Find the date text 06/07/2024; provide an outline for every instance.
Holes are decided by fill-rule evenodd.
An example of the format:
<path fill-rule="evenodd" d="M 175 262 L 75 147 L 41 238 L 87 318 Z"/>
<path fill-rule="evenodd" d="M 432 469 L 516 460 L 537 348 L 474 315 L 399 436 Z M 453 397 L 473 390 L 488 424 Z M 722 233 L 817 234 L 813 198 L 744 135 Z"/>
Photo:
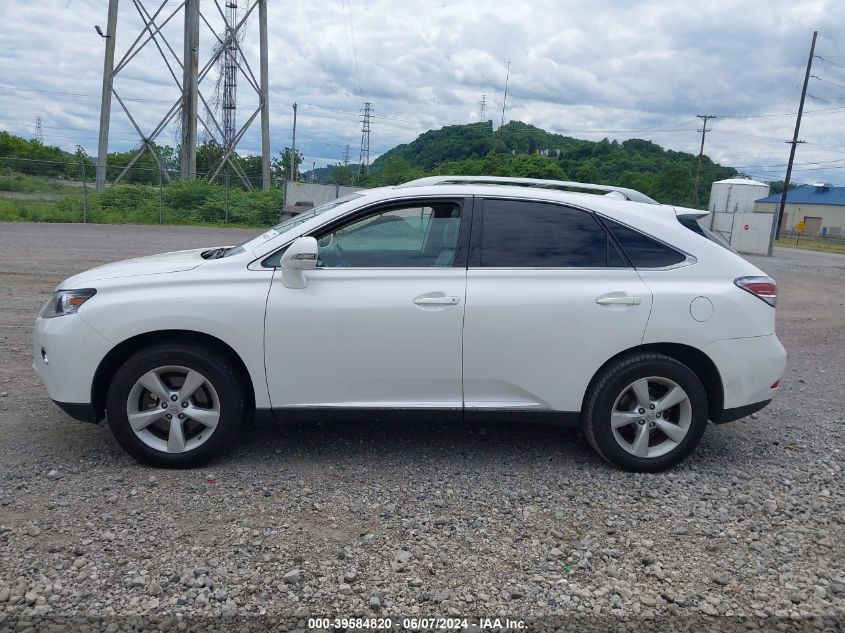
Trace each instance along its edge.
<path fill-rule="evenodd" d="M 341 617 L 308 618 L 307 626 L 309 630 L 320 629 L 371 630 L 371 631 L 392 629 L 401 622 L 401 629 L 408 630 L 460 630 L 473 627 L 483 630 L 512 630 L 516 631 L 525 629 L 525 624 L 523 620 L 506 618 L 492 617 L 467 618 L 453 617 L 408 617 L 395 620 L 389 617 L 353 618 Z"/>

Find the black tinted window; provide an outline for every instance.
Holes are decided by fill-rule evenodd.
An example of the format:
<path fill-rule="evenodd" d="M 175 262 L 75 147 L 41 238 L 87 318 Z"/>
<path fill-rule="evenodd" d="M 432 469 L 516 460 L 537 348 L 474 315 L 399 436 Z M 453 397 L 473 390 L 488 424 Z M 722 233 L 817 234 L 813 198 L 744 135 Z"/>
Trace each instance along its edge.
<path fill-rule="evenodd" d="M 602 227 L 590 213 L 553 204 L 537 202 L 508 200 L 484 200 L 481 245 L 481 267 L 602 267 L 619 265 L 621 258 Z M 611 262 L 607 261 L 610 248 L 612 253 Z"/>
<path fill-rule="evenodd" d="M 682 262 L 686 259 L 685 255 L 668 246 L 634 230 L 605 218 L 604 223 L 619 243 L 630 261 L 637 268 L 657 268 L 669 266 Z"/>

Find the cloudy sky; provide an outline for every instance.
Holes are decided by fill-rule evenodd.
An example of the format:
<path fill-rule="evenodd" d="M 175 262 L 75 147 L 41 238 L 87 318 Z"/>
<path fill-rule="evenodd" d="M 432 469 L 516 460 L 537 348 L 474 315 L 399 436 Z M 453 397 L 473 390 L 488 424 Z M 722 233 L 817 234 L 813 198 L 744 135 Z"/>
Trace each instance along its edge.
<path fill-rule="evenodd" d="M 359 114 L 363 101 L 371 101 L 375 112 L 371 137 L 372 157 L 431 128 L 478 120 L 481 96 L 487 96 L 487 117 L 499 124 L 507 65 L 511 61 L 506 117 L 580 138 L 648 138 L 667 148 L 698 152 L 697 114 L 717 114 L 705 150 L 714 159 L 765 179 L 779 179 L 784 172 L 813 29 L 820 31 L 810 83 L 794 177 L 797 181 L 845 183 L 845 3 L 841 0 L 710 0 L 706 2 L 617 0 L 504 2 L 473 0 L 399 2 L 383 0 L 268 0 L 271 130 L 273 153 L 290 144 L 293 102 L 299 102 L 297 145 L 317 166 L 340 160 L 348 143 L 355 163 L 361 138 Z M 36 117 L 42 118 L 44 141 L 70 150 L 79 144 L 95 155 L 104 45 L 92 26 L 106 26 L 106 0 L 6 0 L 0 51 L 0 129 L 33 136 Z M 145 133 L 153 129 L 179 93 L 158 51 L 150 44 L 117 75 L 114 86 Z M 143 27 L 133 0 L 120 0 L 116 60 L 121 59 Z M 115 101 L 112 112 L 111 150 L 126 150 L 138 142 L 131 123 Z M 257 9 L 248 22 L 243 47 L 253 69 L 258 72 Z M 243 122 L 257 103 L 257 96 L 240 78 L 238 120 Z M 181 11 L 162 29 L 174 51 L 182 52 Z M 201 67 L 212 50 L 215 35 L 203 24 L 201 32 Z M 214 0 L 201 0 L 202 10 L 216 30 L 222 27 Z M 261 146 L 256 124 L 244 136 L 242 150 L 256 153 Z M 212 72 L 201 84 L 201 92 L 213 103 L 215 78 Z M 158 140 L 175 145 L 178 129 L 170 125 Z M 171 0 L 160 14 L 159 23 L 180 4 Z M 161 0 L 141 0 L 143 7 L 155 13 Z"/>

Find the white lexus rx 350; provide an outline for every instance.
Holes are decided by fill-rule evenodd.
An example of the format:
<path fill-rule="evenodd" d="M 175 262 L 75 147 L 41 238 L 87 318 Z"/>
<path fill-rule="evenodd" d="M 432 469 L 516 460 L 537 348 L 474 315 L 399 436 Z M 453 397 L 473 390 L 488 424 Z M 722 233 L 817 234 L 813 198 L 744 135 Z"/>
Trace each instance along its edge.
<path fill-rule="evenodd" d="M 429 418 L 538 420 L 580 427 L 595 450 L 609 462 L 631 471 L 658 471 L 676 464 L 695 449 L 709 421 L 719 424 L 747 416 L 770 402 L 785 369 L 786 353 L 775 333 L 776 283 L 702 227 L 704 212 L 662 205 L 633 190 L 576 183 L 469 177 L 434 177 L 392 187 L 362 191 L 298 215 L 240 246 L 198 249 L 129 260 L 97 267 L 63 281 L 36 318 L 33 365 L 54 401 L 72 417 L 97 422 L 105 418 L 120 445 L 142 462 L 179 467 L 200 465 L 231 445 L 241 423 L 255 415 L 272 416 L 281 423 L 303 413 L 315 418 L 366 417 L 389 411 Z"/>

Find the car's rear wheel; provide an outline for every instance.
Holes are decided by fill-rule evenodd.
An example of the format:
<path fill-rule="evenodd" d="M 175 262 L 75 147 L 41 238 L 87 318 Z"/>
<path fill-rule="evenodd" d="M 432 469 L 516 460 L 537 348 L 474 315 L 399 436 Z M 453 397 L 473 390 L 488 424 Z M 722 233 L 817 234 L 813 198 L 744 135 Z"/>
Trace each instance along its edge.
<path fill-rule="evenodd" d="M 623 469 L 635 472 L 656 472 L 672 467 L 690 454 L 699 442 L 707 425 L 708 403 L 706 392 L 697 376 L 687 367 L 678 361 L 665 355 L 649 352 L 633 354 L 619 359 L 606 368 L 594 383 L 588 396 L 584 414 L 584 432 L 593 448 L 606 460 Z"/>
<path fill-rule="evenodd" d="M 205 463 L 230 445 L 244 416 L 245 404 L 243 388 L 229 359 L 204 346 L 174 343 L 158 345 L 141 350 L 128 359 L 116 373 L 110 385 L 107 397 L 107 419 L 115 438 L 126 451 L 143 462 L 170 467 L 193 467 Z"/>

